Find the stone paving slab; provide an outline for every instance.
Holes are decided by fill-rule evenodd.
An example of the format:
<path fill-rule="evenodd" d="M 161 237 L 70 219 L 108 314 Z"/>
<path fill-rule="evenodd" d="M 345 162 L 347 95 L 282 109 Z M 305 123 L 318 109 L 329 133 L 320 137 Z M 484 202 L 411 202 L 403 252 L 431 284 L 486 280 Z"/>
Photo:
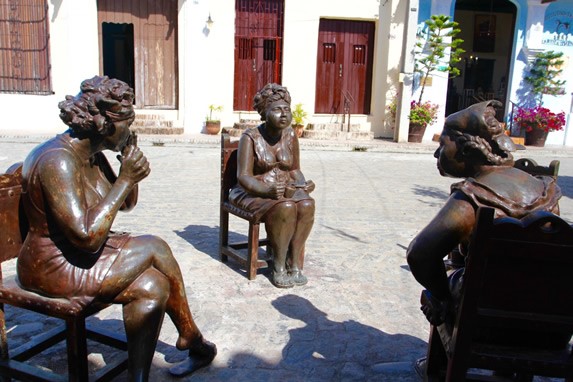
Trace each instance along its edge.
<path fill-rule="evenodd" d="M 132 212 L 118 215 L 113 228 L 139 234 L 148 233 L 158 235 L 170 244 L 184 274 L 191 310 L 205 337 L 217 344 L 219 353 L 212 365 L 182 379 L 170 378 L 167 369 L 172 364 L 186 355 L 174 348 L 177 334 L 170 320 L 165 318 L 151 372 L 151 381 L 419 381 L 412 363 L 426 352 L 429 326 L 419 310 L 418 300 L 421 288 L 412 277 L 405 260 L 405 250 L 412 238 L 435 214 L 447 198 L 450 184 L 457 180 L 439 176 L 433 156 L 437 143 L 417 144 L 402 149 L 392 142 L 359 142 L 367 151 L 354 151 L 354 142 L 314 142 L 301 140 L 301 165 L 307 178 L 315 182 L 316 215 L 314 228 L 307 242 L 305 269 L 309 282 L 306 286 L 283 290 L 270 285 L 268 270 L 260 270 L 256 279 L 250 282 L 241 268 L 231 261 L 221 264 L 218 255 L 219 214 L 219 137 L 163 140 L 163 146 L 154 145 L 158 137 L 140 137 L 140 146 L 151 162 L 152 172 L 140 185 L 139 204 Z M 564 219 L 573 222 L 573 157 L 568 150 L 557 149 L 559 156 L 552 156 L 553 148 L 526 151 L 515 156 L 528 156 L 543 164 L 552 159 L 562 159 L 559 181 L 564 193 L 561 206 Z M 34 314 L 7 307 L 10 346 L 25 342 L 31 335 L 50 329 L 58 320 L 45 320 Z M 21 160 L 43 137 L 0 136 L 0 169 Z M 111 307 L 88 321 L 115 330 L 123 330 L 120 307 Z M 63 345 L 39 357 L 37 361 L 57 370 L 65 370 L 65 350 Z M 113 352 L 99 346 L 90 358 L 90 365 L 96 369 L 113 358 Z M 237 237 L 246 235 L 246 222 L 231 217 L 230 231 Z M 127 381 L 125 373 L 115 380 Z M 5 272 L 14 272 L 13 263 Z"/>

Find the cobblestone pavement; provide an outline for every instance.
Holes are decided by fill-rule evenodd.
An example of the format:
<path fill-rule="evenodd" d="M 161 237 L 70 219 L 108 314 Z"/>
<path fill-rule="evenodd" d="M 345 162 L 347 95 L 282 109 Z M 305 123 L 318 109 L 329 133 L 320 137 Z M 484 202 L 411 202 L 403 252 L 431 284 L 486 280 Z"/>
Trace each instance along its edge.
<path fill-rule="evenodd" d="M 118 215 L 113 228 L 135 234 L 150 233 L 164 238 L 172 247 L 184 275 L 191 309 L 205 337 L 218 345 L 218 355 L 211 365 L 180 381 L 419 381 L 413 368 L 414 361 L 425 354 L 429 326 L 419 310 L 420 287 L 410 274 L 405 258 L 405 250 L 413 236 L 430 220 L 447 198 L 450 184 L 456 179 L 440 177 L 432 154 L 438 144 L 399 144 L 385 141 L 331 142 L 301 140 L 302 172 L 316 183 L 316 211 L 314 228 L 307 242 L 305 268 L 309 281 L 306 286 L 283 290 L 270 285 L 268 270 L 260 270 L 256 279 L 250 282 L 235 262 L 221 263 L 218 256 L 219 212 L 219 138 L 203 136 L 181 138 L 142 136 L 139 143 L 152 165 L 151 175 L 141 183 L 138 205 L 132 212 Z M 559 182 L 563 189 L 562 216 L 573 223 L 573 150 L 548 147 L 518 151 L 516 157 L 527 156 L 545 165 L 553 159 L 561 159 Z M 186 356 L 174 347 L 177 334 L 170 320 L 165 318 L 151 372 L 151 381 L 172 381 L 167 371 L 168 367 Z M 7 307 L 9 334 L 12 346 L 25 342 L 32 335 L 47 330 L 56 321 Z M 44 137 L 32 136 L 15 137 L 0 134 L 0 168 L 4 169 L 23 158 Z M 121 309 L 113 307 L 88 320 L 92 324 L 122 331 Z M 39 357 L 37 361 L 57 370 L 65 369 L 65 351 L 63 345 Z M 114 356 L 112 351 L 97 346 L 89 362 L 96 369 Z M 246 234 L 246 223 L 231 216 L 231 232 L 237 236 Z M 4 269 L 6 273 L 14 272 L 13 265 Z M 126 381 L 125 372 L 117 380 Z"/>

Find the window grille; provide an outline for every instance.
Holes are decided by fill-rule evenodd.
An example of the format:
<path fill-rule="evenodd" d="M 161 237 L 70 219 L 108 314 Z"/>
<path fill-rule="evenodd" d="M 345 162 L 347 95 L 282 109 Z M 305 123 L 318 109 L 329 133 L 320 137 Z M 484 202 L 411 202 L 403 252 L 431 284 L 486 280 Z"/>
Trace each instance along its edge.
<path fill-rule="evenodd" d="M 51 83 L 49 51 L 49 30 L 48 7 L 46 0 L 0 0 L 0 92 L 30 94 L 53 94 Z"/>

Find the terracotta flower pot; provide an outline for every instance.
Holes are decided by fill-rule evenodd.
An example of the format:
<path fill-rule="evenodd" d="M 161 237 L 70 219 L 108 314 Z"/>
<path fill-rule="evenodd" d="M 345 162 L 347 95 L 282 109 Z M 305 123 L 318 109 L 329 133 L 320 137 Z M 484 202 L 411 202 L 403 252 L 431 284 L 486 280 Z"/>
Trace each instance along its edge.
<path fill-rule="evenodd" d="M 532 146 L 540 147 L 544 147 L 545 143 L 548 133 L 543 129 L 533 128 L 530 132 L 526 132 L 525 141 L 525 145 Z"/>
<path fill-rule="evenodd" d="M 293 125 L 293 127 L 298 138 L 302 137 L 304 129 L 304 125 Z"/>
<path fill-rule="evenodd" d="M 413 142 L 418 143 L 422 142 L 423 137 L 425 132 L 426 126 L 425 124 L 421 124 L 415 123 L 410 122 L 409 126 L 408 141 L 409 142 Z"/>
<path fill-rule="evenodd" d="M 206 121 L 205 126 L 205 131 L 206 133 L 212 135 L 218 135 L 221 127 L 220 121 Z"/>

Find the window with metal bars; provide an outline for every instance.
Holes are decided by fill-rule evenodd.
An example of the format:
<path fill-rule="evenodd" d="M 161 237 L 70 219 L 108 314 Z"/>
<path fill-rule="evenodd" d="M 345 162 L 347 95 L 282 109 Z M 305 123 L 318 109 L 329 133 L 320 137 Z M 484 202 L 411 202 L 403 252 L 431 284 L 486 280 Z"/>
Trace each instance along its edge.
<path fill-rule="evenodd" d="M 364 45 L 354 45 L 353 48 L 353 64 L 361 65 L 365 65 L 366 61 L 366 46 Z"/>
<path fill-rule="evenodd" d="M 336 45 L 333 43 L 324 43 L 323 46 L 323 62 L 328 63 L 335 63 L 336 61 Z"/>
<path fill-rule="evenodd" d="M 46 0 L 0 0 L 0 92 L 30 94 L 52 94 L 49 52 L 49 30 L 48 7 Z"/>

